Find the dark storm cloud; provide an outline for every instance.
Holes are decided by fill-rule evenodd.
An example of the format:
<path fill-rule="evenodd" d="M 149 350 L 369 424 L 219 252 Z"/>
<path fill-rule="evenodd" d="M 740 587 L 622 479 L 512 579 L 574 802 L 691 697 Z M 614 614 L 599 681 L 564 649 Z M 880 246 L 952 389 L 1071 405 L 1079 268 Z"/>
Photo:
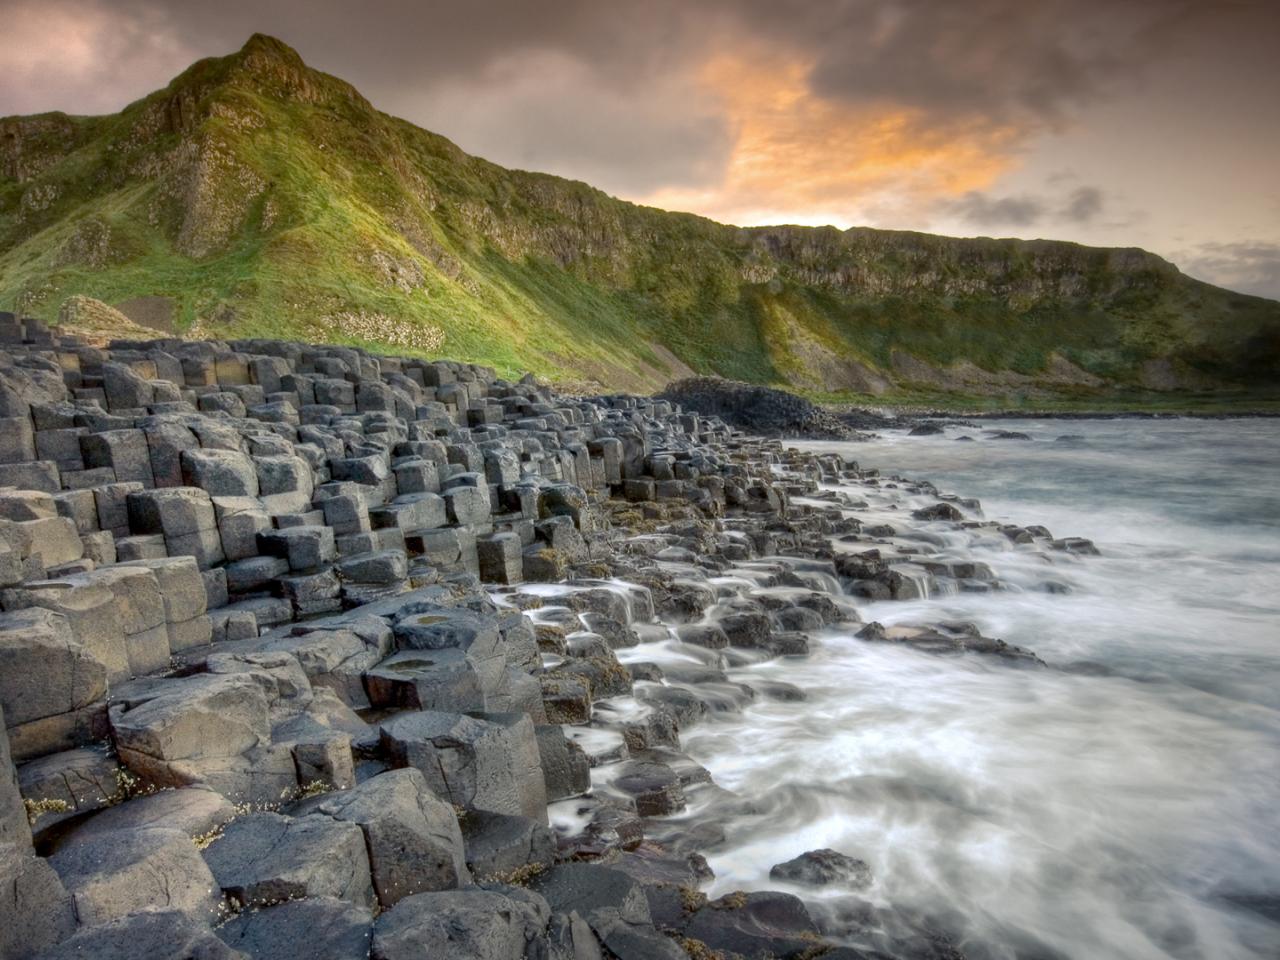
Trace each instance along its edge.
<path fill-rule="evenodd" d="M 253 32 L 267 32 L 294 46 L 311 65 L 349 80 L 378 107 L 450 137 L 465 149 L 500 163 L 576 177 L 625 197 L 745 223 L 796 221 L 917 226 L 949 203 L 953 220 L 985 229 L 1052 226 L 1086 232 L 1107 228 L 1101 189 L 1074 183 L 1045 183 L 1043 195 L 1000 192 L 1000 179 L 1018 168 L 1040 137 L 1085 129 L 1112 104 L 1123 103 L 1139 118 L 1185 106 L 1160 87 L 1175 68 L 1205 81 L 1206 110 L 1257 112 L 1249 129 L 1266 130 L 1276 102 L 1274 51 L 1257 40 L 1280 33 L 1280 3 L 1167 0 L 608 0 L 367 0 L 359 4 L 327 0 L 0 0 L 0 115 L 53 109 L 105 113 L 163 85 L 195 58 L 231 53 Z M 1090 171 L 1111 197 L 1123 198 L 1128 165 L 1117 159 L 1116 182 Z M 1066 155 L 1039 161 L 1059 169 L 1080 159 Z M 898 211 L 876 221 L 875 210 Z"/>
<path fill-rule="evenodd" d="M 1098 187 L 1081 186 L 1061 198 L 1025 194 L 998 197 L 979 191 L 969 191 L 957 199 L 942 201 L 939 205 L 939 212 L 976 227 L 1029 227 L 1048 220 L 1057 223 L 1084 224 L 1094 221 L 1104 211 L 1104 194 Z M 1060 178 L 1049 177 L 1049 183 L 1060 182 Z"/>
<path fill-rule="evenodd" d="M 943 205 L 945 212 L 967 223 L 981 227 L 1006 226 L 1030 226 L 1040 221 L 1044 215 L 1046 207 L 1044 201 L 1030 196 L 1019 196 L 994 198 L 978 191 L 970 191 L 961 197 Z"/>
<path fill-rule="evenodd" d="M 1258 242 L 1206 243 L 1176 256 L 1185 273 L 1218 285 L 1242 292 L 1280 300 L 1280 243 Z"/>
<path fill-rule="evenodd" d="M 625 87 L 649 83 L 663 70 L 680 70 L 715 46 L 756 42 L 768 47 L 784 47 L 813 64 L 810 79 L 816 94 L 862 101 L 883 100 L 936 112 L 977 112 L 996 119 L 1029 113 L 1054 118 L 1071 105 L 1101 94 L 1109 83 L 1140 69 L 1158 44 L 1170 45 L 1193 23 L 1190 12 L 1216 6 L 1176 0 L 1039 0 L 1034 4 L 1018 0 L 898 0 L 894 2 L 803 0 L 654 0 L 605 4 L 588 0 L 477 0 L 465 4 L 403 0 L 373 0 L 356 6 L 340 2 L 224 0 L 217 4 L 194 4 L 181 0 L 98 0 L 90 5 L 111 8 L 121 23 L 169 21 L 174 36 L 216 52 L 236 47 L 254 29 L 275 33 L 327 64 L 387 85 L 482 77 L 505 59 L 555 51 L 591 66 L 602 84 Z"/>
<path fill-rule="evenodd" d="M 659 185 L 695 186 L 707 183 L 726 165 L 734 130 L 718 111 L 715 93 L 697 86 L 698 70 L 717 52 L 782 57 L 805 63 L 812 95 L 833 100 L 907 108 L 919 125 L 982 124 L 1025 128 L 1060 122 L 1067 112 L 1139 70 L 1157 35 L 1168 46 L 1192 6 L 1180 0 L 1131 0 L 1127 3 L 1002 0 L 901 0 L 894 2 L 803 0 L 650 0 L 644 3 L 603 3 L 586 0 L 475 0 L 467 3 L 375 0 L 357 5 L 309 0 L 224 0 L 216 5 L 164 0 L 0 0 L 0 20 L 48 18 L 49 56 L 32 77 L 55 77 L 69 65 L 57 49 L 58 37 L 77 22 L 103 25 L 96 37 L 87 35 L 80 56 L 98 59 L 77 73 L 85 89 L 79 98 L 68 87 L 0 91 L 0 111 L 118 106 L 162 83 L 188 57 L 229 53 L 254 31 L 268 32 L 294 44 L 311 64 L 350 79 L 381 108 L 434 128 L 497 160 L 593 178 L 612 190 L 643 194 Z M 48 93 L 63 102 L 39 102 Z"/>
<path fill-rule="evenodd" d="M 1096 187 L 1081 187 L 1072 192 L 1061 211 L 1060 218 L 1079 224 L 1091 222 L 1101 214 L 1103 210 L 1104 200 L 1102 191 Z"/>

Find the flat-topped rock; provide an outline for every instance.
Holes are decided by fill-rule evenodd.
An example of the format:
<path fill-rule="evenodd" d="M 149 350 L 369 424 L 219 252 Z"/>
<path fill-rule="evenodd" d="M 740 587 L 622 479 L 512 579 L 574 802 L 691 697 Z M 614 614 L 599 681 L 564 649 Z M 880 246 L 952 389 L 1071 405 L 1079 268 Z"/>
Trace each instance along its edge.
<path fill-rule="evenodd" d="M 369 857 L 373 884 L 380 904 L 385 908 L 417 893 L 467 886 L 472 881 L 465 861 L 463 837 L 453 808 L 434 794 L 420 771 L 411 768 L 385 772 L 347 791 L 332 794 L 315 806 L 316 812 L 361 827 Z"/>
<path fill-rule="evenodd" d="M 520 815 L 546 822 L 546 795 L 533 724 L 527 715 L 495 714 L 472 716 L 431 711 L 402 713 L 381 726 L 382 745 L 397 766 L 420 769 L 434 793 L 460 806 Z"/>
<path fill-rule="evenodd" d="M 332 897 L 368 907 L 375 902 L 364 835 L 357 825 L 315 814 L 295 819 L 270 812 L 247 814 L 232 821 L 217 840 L 209 845 L 203 853 L 218 887 L 245 906 L 261 906 L 304 897 Z"/>
<path fill-rule="evenodd" d="M 174 909 L 208 923 L 215 915 L 218 901 L 212 875 L 188 834 L 164 827 L 150 827 L 123 832 L 106 831 L 60 850 L 49 860 L 73 898 L 78 919 L 86 925 L 113 920 L 146 908 Z"/>

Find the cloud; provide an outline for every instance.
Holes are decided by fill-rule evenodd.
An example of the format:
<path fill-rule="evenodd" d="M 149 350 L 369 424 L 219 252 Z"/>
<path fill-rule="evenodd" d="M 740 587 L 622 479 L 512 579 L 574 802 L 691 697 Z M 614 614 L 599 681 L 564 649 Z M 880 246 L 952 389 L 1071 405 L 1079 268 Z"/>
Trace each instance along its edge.
<path fill-rule="evenodd" d="M 589 69 L 578 60 L 556 52 L 535 52 L 493 63 L 482 78 L 444 81 L 415 96 L 410 106 L 447 124 L 448 134 L 470 151 L 523 169 L 549 170 L 618 192 L 641 196 L 675 181 L 702 187 L 718 180 L 734 147 L 732 131 L 715 97 L 671 74 L 656 78 L 644 98 L 636 102 L 616 87 L 596 83 Z M 566 114 L 561 105 L 572 100 L 577 108 Z M 539 79 L 535 84 L 524 79 L 532 74 Z"/>
<path fill-rule="evenodd" d="M 1280 300 L 1280 243 L 1263 241 L 1230 243 L 1209 242 L 1173 255 L 1173 259 L 1190 275 L 1225 288 L 1264 297 Z"/>
<path fill-rule="evenodd" d="M 669 208 L 690 209 L 724 221 L 748 225 L 779 222 L 834 223 L 843 227 L 862 221 L 873 207 L 910 206 L 917 198 L 950 195 L 987 186 L 1009 167 L 1006 146 L 1019 134 L 1013 129 L 958 122 L 947 126 L 924 124 L 918 111 L 844 103 L 815 96 L 805 82 L 812 65 L 802 60 L 785 60 L 758 50 L 741 55 L 724 55 L 709 62 L 701 74 L 702 86 L 716 93 L 733 134 L 733 147 L 720 179 L 704 187 L 670 186 L 642 198 L 645 202 Z"/>
<path fill-rule="evenodd" d="M 1103 211 L 1104 201 L 1103 193 L 1099 188 L 1086 186 L 1073 191 L 1060 213 L 1060 218 L 1069 221 L 1079 224 L 1089 223 L 1096 219 Z"/>
<path fill-rule="evenodd" d="M 970 191 L 954 201 L 943 205 L 943 209 L 951 215 L 977 226 L 1028 226 L 1038 223 L 1045 215 L 1046 205 L 1043 200 L 1028 195 L 994 198 L 977 191 Z"/>
<path fill-rule="evenodd" d="M 1168 56 L 1215 57 L 1200 68 L 1226 70 L 1239 58 L 1236 35 L 1262 36 L 1280 17 L 1263 5 L 1193 4 L 1186 0 L 974 0 L 960 5 L 951 0 L 627 0 L 472 0 L 468 4 L 373 0 L 357 5 L 331 0 L 226 0 L 210 5 L 178 0 L 0 0 L 0 55 L 7 77 L 0 89 L 0 114 L 60 108 L 75 112 L 108 112 L 160 86 L 193 59 L 233 51 L 254 31 L 270 32 L 296 47 L 311 65 L 351 80 L 376 106 L 454 139 L 465 149 L 500 163 L 581 178 L 623 197 L 745 223 L 766 221 L 923 224 L 940 203 L 957 203 L 956 215 L 975 225 L 1028 226 L 1041 221 L 1096 226 L 1104 198 L 1084 186 L 1065 199 L 990 195 L 998 180 L 1018 166 L 1037 136 L 1076 125 L 1092 108 L 1137 89 L 1150 65 Z"/>
<path fill-rule="evenodd" d="M 935 213 L 975 227 L 987 228 L 991 227 L 1010 228 L 1028 227 L 1046 222 L 1081 225 L 1093 222 L 1104 212 L 1104 194 L 1100 188 L 1092 186 L 1080 186 L 1063 197 L 1027 194 L 995 196 L 979 191 L 969 191 L 956 199 L 940 201 L 936 206 Z M 1063 182 L 1061 176 L 1050 176 L 1047 182 L 1051 186 Z"/>
<path fill-rule="evenodd" d="M 57 109 L 79 114 L 115 111 L 129 101 L 167 83 L 196 57 L 194 49 L 178 37 L 164 16 L 140 10 L 136 16 L 117 18 L 109 7 L 94 0 L 19 0 L 0 4 L 0 61 L 6 74 L 0 93 L 0 115 L 42 112 Z"/>

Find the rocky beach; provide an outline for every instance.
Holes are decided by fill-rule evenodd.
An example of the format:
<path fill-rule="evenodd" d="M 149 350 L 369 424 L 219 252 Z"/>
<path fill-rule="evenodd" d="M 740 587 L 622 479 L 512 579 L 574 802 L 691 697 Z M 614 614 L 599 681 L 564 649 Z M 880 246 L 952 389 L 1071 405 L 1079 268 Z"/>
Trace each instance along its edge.
<path fill-rule="evenodd" d="M 485 367 L 278 341 L 113 341 L 103 348 L 9 316 L 0 325 L 0 707 L 4 712 L 3 957 L 207 957 L 546 958 L 963 956 L 945 922 L 859 898 L 875 872 L 855 851 L 788 849 L 771 871 L 777 890 L 718 890 L 707 860 L 754 801 L 722 786 L 682 746 L 704 724 L 765 702 L 804 706 L 807 689 L 784 678 L 832 633 L 869 647 L 902 646 L 943 658 L 977 657 L 1010 671 L 1046 669 L 1036 652 L 982 634 L 974 623 L 947 619 L 881 624 L 865 608 L 938 594 L 987 594 L 1004 586 L 987 563 L 945 549 L 952 534 L 995 539 L 1042 563 L 1041 590 L 1066 590 L 1056 570 L 1092 561 L 1091 541 L 984 519 L 979 502 L 866 469 L 841 454 L 796 450 L 656 398 L 560 396 L 530 378 L 508 383 Z M 774 665 L 767 679 L 742 679 L 760 664 Z"/>

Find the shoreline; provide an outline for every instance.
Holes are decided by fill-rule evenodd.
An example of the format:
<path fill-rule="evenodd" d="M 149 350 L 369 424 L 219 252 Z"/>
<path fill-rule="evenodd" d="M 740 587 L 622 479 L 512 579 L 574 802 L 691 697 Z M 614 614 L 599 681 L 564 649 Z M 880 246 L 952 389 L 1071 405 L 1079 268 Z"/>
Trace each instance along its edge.
<path fill-rule="evenodd" d="M 1185 412 L 1176 413 L 1129 411 L 1105 412 L 1059 412 L 1049 411 L 1027 412 L 986 412 L 968 413 L 939 411 L 924 413 L 900 414 L 923 419 L 961 419 L 978 420 L 997 419 L 1001 420 L 1016 419 L 1108 420 L 1125 419 L 1193 419 L 1216 420 L 1280 418 L 1280 411 L 1247 411 L 1227 413 Z"/>
<path fill-rule="evenodd" d="M 115 341 L 105 350 L 31 326 L 0 363 L 7 446 L 0 465 L 0 536 L 5 547 L 0 634 L 8 663 L 0 688 L 5 727 L 0 827 L 20 839 L 17 880 L 33 908 L 12 935 L 57 957 L 81 950 L 104 956 L 141 936 L 233 948 L 243 940 L 284 943 L 302 923 L 335 938 L 360 939 L 391 960 L 436 943 L 441 912 L 465 941 L 510 943 L 493 957 L 580 956 L 602 944 L 621 958 L 754 955 L 852 957 L 868 947 L 904 956 L 949 938 L 944 923 L 857 904 L 876 869 L 849 852 L 784 851 L 781 889 L 705 897 L 706 851 L 722 839 L 723 812 L 751 801 L 728 794 L 681 748 L 681 735 L 706 717 L 763 698 L 795 703 L 806 693 L 790 683 L 744 683 L 730 671 L 761 660 L 804 656 L 827 629 L 945 656 L 989 656 L 1014 668 L 1045 669 L 1034 653 L 946 621 L 887 628 L 859 616 L 862 601 L 915 599 L 939 590 L 992 592 L 1003 587 L 986 563 L 939 554 L 929 543 L 948 529 L 970 529 L 1067 562 L 1088 562 L 1090 542 L 981 519 L 981 504 L 827 454 L 805 453 L 655 400 L 626 396 L 564 398 L 531 380 L 505 382 L 484 367 L 277 341 Z M 815 894 L 831 883 L 854 899 L 833 914 Z M 169 913 L 147 912 L 161 892 L 131 877 L 161 877 Z M 873 507 L 895 522 L 863 522 L 857 514 Z"/>

